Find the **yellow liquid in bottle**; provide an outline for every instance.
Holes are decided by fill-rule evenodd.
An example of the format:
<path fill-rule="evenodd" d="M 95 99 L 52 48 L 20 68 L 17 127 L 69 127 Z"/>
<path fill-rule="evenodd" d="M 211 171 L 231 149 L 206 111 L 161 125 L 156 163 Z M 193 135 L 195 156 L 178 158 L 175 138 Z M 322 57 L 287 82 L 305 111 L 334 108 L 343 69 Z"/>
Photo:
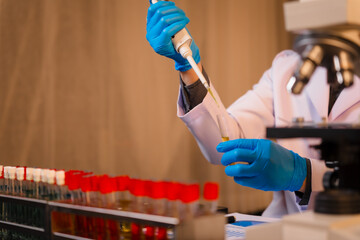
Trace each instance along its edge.
<path fill-rule="evenodd" d="M 120 224 L 120 228 L 122 235 L 123 238 L 122 239 L 126 240 L 131 239 L 131 223 L 127 221 L 122 221 Z M 119 202 L 120 206 L 121 206 L 119 210 L 127 211 L 128 210 L 131 203 L 131 200 L 120 200 Z"/>
<path fill-rule="evenodd" d="M 222 137 L 222 142 L 229 141 L 229 137 Z"/>
<path fill-rule="evenodd" d="M 240 162 L 234 162 L 227 165 L 228 166 L 239 164 L 250 164 L 248 162 L 244 162 L 238 161 Z"/>

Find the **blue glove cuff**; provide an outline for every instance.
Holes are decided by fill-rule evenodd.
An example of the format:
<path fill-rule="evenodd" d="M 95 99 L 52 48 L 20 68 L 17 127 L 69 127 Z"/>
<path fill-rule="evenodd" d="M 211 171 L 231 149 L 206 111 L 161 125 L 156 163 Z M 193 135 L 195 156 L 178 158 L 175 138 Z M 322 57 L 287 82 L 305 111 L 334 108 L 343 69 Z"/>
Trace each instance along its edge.
<path fill-rule="evenodd" d="M 183 63 L 180 63 L 176 61 L 175 64 L 175 69 L 178 71 L 184 72 L 190 70 L 192 67 L 191 66 L 185 58 Z M 199 54 L 195 54 L 195 56 L 193 53 L 193 55 L 194 61 L 198 64 L 200 61 L 200 56 Z"/>
<path fill-rule="evenodd" d="M 290 151 L 292 154 L 294 158 L 294 171 L 292 179 L 287 190 L 292 191 L 298 191 L 302 186 L 307 174 L 307 170 L 306 159 L 301 157 L 297 154 L 291 151 Z"/>
<path fill-rule="evenodd" d="M 175 70 L 183 72 L 189 70 L 192 68 L 188 61 L 179 54 L 180 58 L 181 58 L 181 62 L 179 61 L 175 61 Z M 192 41 L 191 46 L 192 54 L 192 58 L 193 56 L 194 60 L 197 64 L 200 62 L 200 58 L 199 49 L 195 43 L 196 42 Z"/>

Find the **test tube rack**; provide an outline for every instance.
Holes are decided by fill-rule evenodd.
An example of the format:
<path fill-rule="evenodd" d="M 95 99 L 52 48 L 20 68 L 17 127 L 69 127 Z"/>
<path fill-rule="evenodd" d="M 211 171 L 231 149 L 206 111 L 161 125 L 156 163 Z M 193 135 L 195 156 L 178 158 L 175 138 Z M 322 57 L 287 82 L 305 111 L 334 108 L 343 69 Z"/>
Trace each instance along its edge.
<path fill-rule="evenodd" d="M 152 226 L 171 228 L 174 230 L 174 239 L 178 240 L 197 239 L 215 240 L 224 239 L 225 217 L 221 214 L 206 215 L 191 219 L 192 220 L 182 222 L 177 218 L 125 211 L 119 210 L 85 206 L 37 199 L 14 196 L 0 194 L 1 217 L 0 224 L 0 229 L 1 239 L 8 239 L 2 235 L 8 231 L 13 231 L 20 235 L 23 234 L 29 236 L 34 236 L 29 239 L 41 240 L 46 239 L 56 240 L 61 239 L 83 239 L 81 240 L 91 239 L 54 231 L 52 230 L 51 217 L 53 212 L 60 212 L 78 215 L 94 217 L 119 221 L 125 221 Z M 41 224 L 41 226 L 34 226 L 28 223 L 29 219 L 24 219 L 21 221 L 13 221 L 2 214 L 4 214 L 3 207 L 7 204 L 12 204 L 13 207 L 17 206 L 21 208 L 22 206 L 31 207 L 35 209 L 41 209 L 38 212 Z"/>

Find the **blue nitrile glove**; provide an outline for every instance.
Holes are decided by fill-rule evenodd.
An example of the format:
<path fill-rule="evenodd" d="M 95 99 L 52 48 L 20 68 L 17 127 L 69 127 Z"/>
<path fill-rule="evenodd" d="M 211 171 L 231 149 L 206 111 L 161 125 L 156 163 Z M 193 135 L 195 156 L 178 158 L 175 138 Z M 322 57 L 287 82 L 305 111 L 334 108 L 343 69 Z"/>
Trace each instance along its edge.
<path fill-rule="evenodd" d="M 222 164 L 226 166 L 225 173 L 229 176 L 234 177 L 234 181 L 241 185 L 267 191 L 278 191 L 283 190 L 296 191 L 300 189 L 306 177 L 307 172 L 306 159 L 301 157 L 297 154 L 269 140 L 261 139 L 238 139 L 220 143 L 217 147 L 217 150 L 224 153 L 221 160 Z M 228 165 L 234 162 L 240 162 L 246 162 L 249 164 L 242 164 Z"/>
<path fill-rule="evenodd" d="M 172 36 L 185 27 L 189 20 L 185 15 L 185 13 L 172 2 L 164 1 L 160 1 L 156 3 L 151 5 L 148 10 L 147 21 L 147 32 L 146 37 L 150 44 L 153 49 L 159 54 L 175 60 L 175 69 L 182 72 L 191 69 L 191 66 L 186 59 L 185 59 L 175 50 L 171 40 Z M 199 50 L 193 39 L 192 41 L 191 48 L 195 62 L 198 63 L 200 62 Z"/>

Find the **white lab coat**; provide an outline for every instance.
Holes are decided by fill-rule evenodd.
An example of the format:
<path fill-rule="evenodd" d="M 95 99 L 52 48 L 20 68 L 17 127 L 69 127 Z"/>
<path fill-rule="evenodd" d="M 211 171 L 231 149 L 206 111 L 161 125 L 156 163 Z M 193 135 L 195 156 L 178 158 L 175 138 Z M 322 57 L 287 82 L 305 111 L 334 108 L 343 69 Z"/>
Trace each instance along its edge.
<path fill-rule="evenodd" d="M 283 126 L 291 123 L 294 117 L 304 117 L 305 121 L 320 122 L 324 116 L 329 123 L 339 122 L 344 123 L 359 122 L 360 112 L 360 79 L 356 76 L 352 87 L 344 89 L 336 101 L 329 116 L 328 114 L 329 88 L 327 81 L 327 71 L 323 68 L 317 69 L 301 95 L 294 95 L 287 92 L 286 85 L 293 73 L 300 59 L 299 55 L 289 50 L 282 52 L 276 56 L 270 69 L 266 71 L 258 83 L 254 87 L 232 104 L 229 108 L 225 109 L 212 84 L 211 87 L 220 103 L 220 109 L 208 93 L 204 99 L 204 101 L 186 114 L 182 105 L 181 94 L 179 94 L 178 109 L 178 115 L 184 122 L 194 136 L 204 156 L 210 163 L 221 164 L 221 153 L 216 152 L 216 147 L 221 140 L 220 134 L 216 120 L 216 114 L 225 114 L 230 139 L 245 138 L 266 138 L 266 126 Z M 324 172 L 328 170 L 323 161 L 319 160 L 319 153 L 308 146 L 321 142 L 317 139 L 287 139 L 278 141 L 278 143 L 302 156 L 310 159 L 312 168 L 312 192 L 323 191 L 322 180 Z M 299 212 L 303 209 L 297 204 L 299 200 L 293 192 L 285 191 L 274 192 L 273 200 L 262 215 L 272 217 L 280 217 L 286 214 Z"/>

